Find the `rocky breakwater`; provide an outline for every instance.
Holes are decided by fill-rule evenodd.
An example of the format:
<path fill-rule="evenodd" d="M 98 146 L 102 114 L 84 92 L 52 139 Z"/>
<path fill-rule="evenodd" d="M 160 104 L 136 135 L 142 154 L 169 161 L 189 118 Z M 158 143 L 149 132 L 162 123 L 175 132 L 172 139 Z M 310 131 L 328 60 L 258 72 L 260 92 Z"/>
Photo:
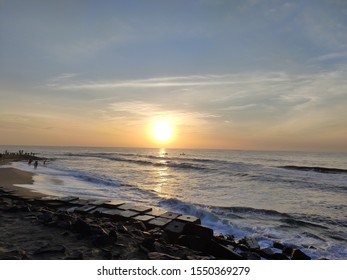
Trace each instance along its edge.
<path fill-rule="evenodd" d="M 169 212 L 115 200 L 109 201 L 89 199 L 81 199 L 77 197 L 20 197 L 12 192 L 0 190 L 0 220 L 3 227 L 1 231 L 0 246 L 0 259 L 150 259 L 154 260 L 207 259 L 255 260 L 262 259 L 281 260 L 285 259 L 306 260 L 311 258 L 298 249 L 275 243 L 272 248 L 261 248 L 255 238 L 249 237 L 237 240 L 232 236 L 215 235 L 212 229 L 202 226 L 199 218 L 192 216 Z"/>

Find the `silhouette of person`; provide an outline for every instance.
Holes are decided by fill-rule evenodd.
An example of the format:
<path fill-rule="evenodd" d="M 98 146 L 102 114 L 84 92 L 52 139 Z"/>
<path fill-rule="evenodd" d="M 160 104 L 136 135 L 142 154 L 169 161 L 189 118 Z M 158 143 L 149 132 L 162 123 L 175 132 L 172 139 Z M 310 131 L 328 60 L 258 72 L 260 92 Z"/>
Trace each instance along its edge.
<path fill-rule="evenodd" d="M 38 161 L 35 161 L 34 166 L 35 170 L 36 169 L 38 165 Z"/>

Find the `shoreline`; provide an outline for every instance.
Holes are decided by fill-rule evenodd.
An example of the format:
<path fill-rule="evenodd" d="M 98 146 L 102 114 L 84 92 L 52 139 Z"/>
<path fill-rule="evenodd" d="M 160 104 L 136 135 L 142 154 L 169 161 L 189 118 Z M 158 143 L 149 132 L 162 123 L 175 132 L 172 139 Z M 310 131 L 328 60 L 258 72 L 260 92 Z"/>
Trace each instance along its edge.
<path fill-rule="evenodd" d="M 23 171 L 10 167 L 0 168 L 0 222 L 3 226 L 0 233 L 0 259 L 150 259 L 154 260 L 185 259 L 236 259 L 253 260 L 268 259 L 272 260 L 311 259 L 298 248 L 287 247 L 277 242 L 270 248 L 261 248 L 254 238 L 247 236 L 240 240 L 235 240 L 234 236 L 215 235 L 212 229 L 202 226 L 198 217 L 168 212 L 156 212 L 150 207 L 145 207 L 118 201 L 101 201 L 82 199 L 75 197 L 51 197 L 24 187 L 14 186 L 14 184 L 32 184 L 34 173 Z"/>

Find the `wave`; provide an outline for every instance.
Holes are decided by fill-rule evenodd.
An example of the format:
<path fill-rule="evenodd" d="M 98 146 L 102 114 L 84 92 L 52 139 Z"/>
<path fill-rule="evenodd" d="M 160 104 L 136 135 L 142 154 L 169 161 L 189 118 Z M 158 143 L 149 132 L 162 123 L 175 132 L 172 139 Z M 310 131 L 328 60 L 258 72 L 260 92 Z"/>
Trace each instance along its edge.
<path fill-rule="evenodd" d="M 73 157 L 86 157 L 99 158 L 113 161 L 133 163 L 141 165 L 148 165 L 160 167 L 167 167 L 185 169 L 200 170 L 204 170 L 209 169 L 207 166 L 185 162 L 179 162 L 171 161 L 170 158 L 158 157 L 151 157 L 154 158 L 161 161 L 153 161 L 141 159 L 131 158 L 127 157 L 130 155 L 132 156 L 136 156 L 140 158 L 145 156 L 140 156 L 133 154 L 115 154 L 118 155 L 107 153 L 95 153 L 79 154 L 75 154 L 67 153 L 66 156 Z"/>
<path fill-rule="evenodd" d="M 306 171 L 322 173 L 335 174 L 347 174 L 347 170 L 345 169 L 333 168 L 319 167 L 301 166 L 290 165 L 286 166 L 278 166 L 278 168 L 288 169 L 291 170 Z"/>
<path fill-rule="evenodd" d="M 328 229 L 328 227 L 318 224 L 306 221 L 299 220 L 292 218 L 287 218 L 285 219 L 281 219 L 280 221 L 289 225 L 296 227 L 296 226 L 307 227 L 315 227 L 324 229 Z"/>

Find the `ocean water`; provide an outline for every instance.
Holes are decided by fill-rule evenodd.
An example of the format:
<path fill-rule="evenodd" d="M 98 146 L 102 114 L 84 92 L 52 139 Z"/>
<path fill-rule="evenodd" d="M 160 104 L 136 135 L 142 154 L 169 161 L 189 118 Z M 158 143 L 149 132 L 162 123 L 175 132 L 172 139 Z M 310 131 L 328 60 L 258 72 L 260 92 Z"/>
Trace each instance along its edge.
<path fill-rule="evenodd" d="M 33 152 L 50 159 L 44 167 L 41 162 L 36 170 L 35 182 L 33 186 L 26 186 L 48 194 L 115 199 L 127 201 L 200 217 L 203 225 L 213 228 L 216 233 L 230 234 L 239 239 L 247 235 L 256 237 L 262 247 L 271 246 L 274 240 L 285 244 L 297 246 L 313 258 L 347 259 L 347 154 L 331 153 L 243 151 L 219 150 L 196 150 L 112 148 L 40 147 L 27 147 L 24 151 Z M 17 162 L 12 165 L 20 169 L 34 171 L 33 167 L 24 162 Z M 17 151 L 23 147 L 0 147 L 2 150 Z"/>

